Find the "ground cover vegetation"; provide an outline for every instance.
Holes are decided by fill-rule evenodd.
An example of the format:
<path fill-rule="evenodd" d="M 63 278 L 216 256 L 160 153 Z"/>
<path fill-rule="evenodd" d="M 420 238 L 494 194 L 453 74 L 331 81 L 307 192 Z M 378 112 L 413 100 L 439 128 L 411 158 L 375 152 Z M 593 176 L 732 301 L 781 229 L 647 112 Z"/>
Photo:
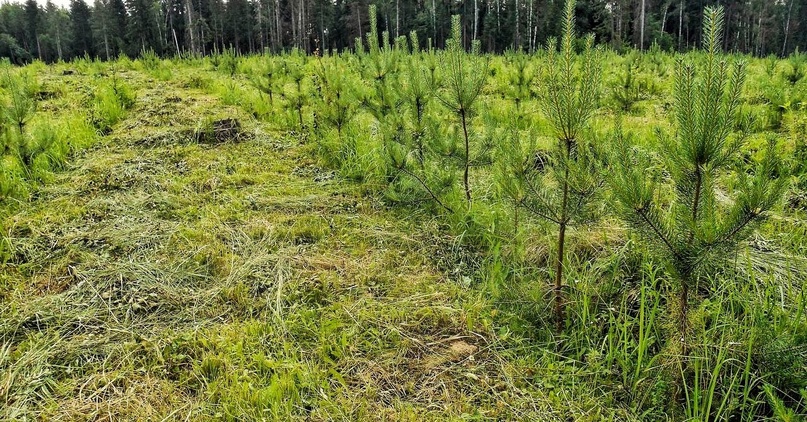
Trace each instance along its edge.
<path fill-rule="evenodd" d="M 462 18 L 453 18 L 445 49 L 424 48 L 417 32 L 397 38 L 380 29 L 378 8 L 366 10 L 371 30 L 354 41 L 354 52 L 241 56 L 237 51 L 164 59 L 155 54 L 106 62 L 85 58 L 66 63 L 0 67 L 2 166 L 0 170 L 0 420 L 803 420 L 807 414 L 807 313 L 803 282 L 807 274 L 807 59 L 799 52 L 780 60 L 723 53 L 726 20 L 721 7 L 703 10 L 702 48 L 685 54 L 652 49 L 619 54 L 580 34 L 573 1 L 566 3 L 559 37 L 532 53 L 482 54 L 480 44 L 468 41 Z"/>

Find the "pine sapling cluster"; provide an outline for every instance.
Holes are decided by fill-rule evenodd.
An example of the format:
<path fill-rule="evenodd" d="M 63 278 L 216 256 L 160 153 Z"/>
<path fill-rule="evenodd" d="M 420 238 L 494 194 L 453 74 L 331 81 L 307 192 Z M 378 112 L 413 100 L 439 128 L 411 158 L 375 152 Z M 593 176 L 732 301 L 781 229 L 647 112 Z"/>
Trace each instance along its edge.
<path fill-rule="evenodd" d="M 405 59 L 401 60 L 399 94 L 400 104 L 390 116 L 389 122 L 391 131 L 384 146 L 384 152 L 392 177 L 387 195 L 399 201 L 431 201 L 449 212 L 454 210 L 441 198 L 454 185 L 452 172 L 446 170 L 445 157 L 440 155 L 438 145 L 441 134 L 439 123 L 430 111 L 439 81 L 435 54 L 431 52 L 419 52 L 417 35 L 414 31 L 410 36 L 411 52 Z"/>

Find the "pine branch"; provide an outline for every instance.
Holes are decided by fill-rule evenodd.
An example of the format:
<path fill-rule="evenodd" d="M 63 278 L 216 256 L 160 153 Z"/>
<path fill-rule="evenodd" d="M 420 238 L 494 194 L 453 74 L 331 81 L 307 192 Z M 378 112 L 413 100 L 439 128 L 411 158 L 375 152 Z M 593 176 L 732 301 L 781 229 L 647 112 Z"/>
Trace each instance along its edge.
<path fill-rule="evenodd" d="M 422 186 L 434 201 L 440 206 L 450 213 L 454 214 L 454 210 L 446 205 L 440 200 L 426 183 L 419 177 L 415 174 L 404 167 L 399 167 L 398 170 L 405 174 L 409 175 L 411 177 L 421 184 Z"/>
<path fill-rule="evenodd" d="M 676 248 L 672 244 L 670 240 L 666 237 L 660 227 L 655 224 L 647 213 L 648 209 L 644 206 L 639 208 L 634 208 L 634 210 L 641 219 L 652 231 L 657 237 L 667 248 L 673 255 L 677 260 L 681 260 L 682 257 Z"/>

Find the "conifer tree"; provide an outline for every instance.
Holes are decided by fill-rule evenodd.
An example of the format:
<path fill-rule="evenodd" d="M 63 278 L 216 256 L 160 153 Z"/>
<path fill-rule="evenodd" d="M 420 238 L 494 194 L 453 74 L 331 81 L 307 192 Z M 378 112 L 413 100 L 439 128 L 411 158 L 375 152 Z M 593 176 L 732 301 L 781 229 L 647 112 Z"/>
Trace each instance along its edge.
<path fill-rule="evenodd" d="M 28 51 L 32 53 L 32 57 L 35 53 L 42 60 L 42 54 L 39 41 L 40 21 L 41 23 L 42 14 L 36 1 L 37 0 L 26 0 L 24 4 L 26 33 L 26 37 L 25 44 Z"/>
<path fill-rule="evenodd" d="M 521 205 L 529 212 L 554 224 L 558 227 L 554 265 L 554 317 L 559 331 L 563 328 L 565 320 L 565 306 L 562 292 L 566 240 L 566 233 L 569 226 L 589 221 L 593 215 L 592 210 L 593 199 L 602 184 L 598 171 L 593 147 L 582 135 L 596 108 L 600 93 L 600 53 L 593 48 L 593 36 L 588 36 L 585 40 L 582 53 L 578 56 L 574 50 L 575 35 L 574 24 L 575 0 L 568 0 L 566 4 L 563 36 L 558 51 L 554 40 L 547 45 L 544 76 L 540 92 L 543 109 L 554 131 L 556 140 L 548 151 L 540 151 L 532 156 L 530 163 L 524 163 L 521 157 L 512 164 L 513 182 Z"/>
<path fill-rule="evenodd" d="M 6 110 L 6 119 L 16 127 L 21 139 L 25 133 L 25 127 L 27 123 L 33 115 L 36 109 L 36 104 L 34 96 L 34 89 L 35 83 L 31 80 L 26 79 L 25 75 L 13 75 L 7 70 L 4 80 L 4 84 L 9 92 L 11 101 Z"/>
<path fill-rule="evenodd" d="M 359 65 L 363 78 L 370 81 L 370 88 L 362 97 L 362 104 L 381 124 L 396 111 L 401 102 L 397 90 L 397 76 L 400 54 L 390 46 L 388 33 L 384 32 L 379 39 L 376 5 L 370 5 L 369 10 L 370 30 L 367 35 L 367 41 L 368 51 L 366 57 L 361 50 L 357 52 L 362 58 L 365 66 Z M 364 45 L 357 38 L 357 49 Z"/>
<path fill-rule="evenodd" d="M 445 79 L 437 97 L 454 115 L 460 130 L 460 141 L 463 145 L 459 148 L 448 148 L 457 154 L 462 166 L 463 178 L 463 186 L 466 199 L 470 204 L 472 197 L 470 182 L 470 169 L 485 162 L 486 152 L 490 149 L 490 145 L 476 145 L 480 139 L 474 134 L 471 122 L 477 111 L 479 97 L 486 82 L 488 71 L 488 60 L 480 56 L 481 46 L 478 39 L 473 41 L 470 54 L 466 53 L 463 46 L 460 17 L 456 15 L 452 17 L 451 36 L 441 57 L 441 65 L 445 75 Z"/>
<path fill-rule="evenodd" d="M 268 95 L 269 99 L 270 105 L 274 105 L 274 94 L 279 90 L 279 67 L 272 58 L 267 57 L 262 67 L 253 75 L 250 78 L 253 85 L 262 95 Z"/>
<path fill-rule="evenodd" d="M 731 192 L 723 189 L 719 181 L 729 174 L 743 138 L 732 134 L 738 120 L 738 110 L 746 69 L 744 61 L 736 61 L 732 64 L 720 54 L 723 29 L 723 8 L 710 6 L 704 11 L 703 32 L 705 55 L 696 65 L 691 57 L 679 59 L 676 68 L 674 90 L 674 133 L 670 136 L 658 131 L 662 164 L 669 177 L 661 178 L 649 175 L 650 161 L 647 155 L 639 154 L 618 126 L 615 151 L 612 187 L 622 217 L 665 263 L 669 275 L 678 283 L 677 322 L 680 332 L 682 355 L 687 356 L 688 314 L 691 294 L 711 269 L 747 238 L 782 196 L 785 186 L 781 160 L 774 141 L 769 142 L 767 153 L 751 175 L 737 171 Z"/>
<path fill-rule="evenodd" d="M 287 78 L 293 82 L 293 89 L 284 89 L 281 94 L 285 102 L 286 109 L 296 114 L 298 122 L 298 128 L 302 130 L 305 126 L 303 118 L 303 109 L 309 104 L 309 96 L 304 86 L 304 81 L 306 77 L 303 60 L 303 57 L 298 57 L 293 60 L 285 60 L 284 65 L 283 72 Z"/>
<path fill-rule="evenodd" d="M 147 0 L 126 0 L 125 4 L 129 14 L 126 33 L 129 44 L 129 49 L 128 53 L 133 56 L 136 56 L 150 50 L 156 52 L 160 52 L 159 43 L 155 22 L 158 22 L 155 18 L 150 2 Z"/>
<path fill-rule="evenodd" d="M 71 0 L 70 5 L 70 13 L 73 45 L 72 47 L 74 56 L 81 56 L 85 55 L 94 56 L 95 52 L 92 34 L 92 29 L 90 24 L 91 18 L 91 11 L 85 0 Z"/>
<path fill-rule="evenodd" d="M 55 55 L 50 51 L 50 59 L 53 60 L 57 59 L 62 60 L 69 54 L 65 51 L 66 47 L 69 43 L 70 34 L 69 27 L 70 18 L 66 10 L 57 6 L 50 0 L 46 3 L 45 22 L 44 32 L 53 45 L 52 48 L 55 49 Z"/>

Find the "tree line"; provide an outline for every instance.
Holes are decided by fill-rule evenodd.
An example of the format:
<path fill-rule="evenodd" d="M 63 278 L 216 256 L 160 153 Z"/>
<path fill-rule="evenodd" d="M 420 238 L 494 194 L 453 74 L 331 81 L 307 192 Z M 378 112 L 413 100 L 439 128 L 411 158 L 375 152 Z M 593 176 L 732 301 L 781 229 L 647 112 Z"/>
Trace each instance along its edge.
<path fill-rule="evenodd" d="M 109 60 L 123 54 L 134 57 L 147 50 L 163 56 L 179 54 L 209 54 L 229 49 L 241 54 L 260 52 L 278 52 L 296 48 L 310 54 L 322 50 L 341 51 L 351 48 L 370 31 L 369 4 L 377 7 L 377 29 L 394 38 L 416 32 L 424 47 L 444 47 L 450 35 L 451 16 L 458 15 L 465 40 L 479 40 L 483 52 L 500 52 L 511 49 L 533 52 L 550 38 L 560 33 L 564 2 L 553 0 L 331 0 L 96 0 L 90 5 L 84 0 L 71 0 L 68 8 L 58 6 L 49 0 L 43 7 L 35 0 L 0 4 L 0 57 L 6 57 L 16 64 L 38 59 L 49 62 L 87 56 Z M 807 0 L 722 0 L 582 0 L 576 5 L 577 31 L 594 34 L 597 42 L 617 48 L 648 49 L 655 45 L 664 50 L 687 50 L 699 46 L 704 7 L 718 4 L 724 6 L 726 17 L 722 46 L 726 50 L 763 56 L 789 54 L 807 49 Z"/>

